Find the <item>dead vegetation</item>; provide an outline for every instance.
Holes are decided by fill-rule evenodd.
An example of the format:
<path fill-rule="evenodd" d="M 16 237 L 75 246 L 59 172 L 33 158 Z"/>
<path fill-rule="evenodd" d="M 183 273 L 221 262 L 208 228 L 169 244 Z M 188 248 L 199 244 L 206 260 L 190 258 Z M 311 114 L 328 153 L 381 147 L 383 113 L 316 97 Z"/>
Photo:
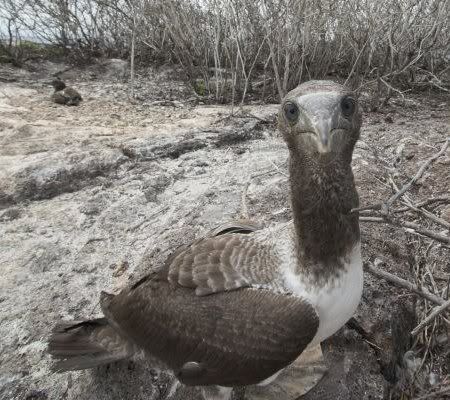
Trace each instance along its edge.
<path fill-rule="evenodd" d="M 407 245 L 410 266 L 413 273 L 414 283 L 378 268 L 382 262 L 378 259 L 365 264 L 366 271 L 377 277 L 417 295 L 413 309 L 403 308 L 392 322 L 393 352 L 399 354 L 398 360 L 393 361 L 396 369 L 389 371 L 390 378 L 381 370 L 387 381 L 392 384 L 385 393 L 386 399 L 413 399 L 444 398 L 450 395 L 449 371 L 438 364 L 444 360 L 448 364 L 450 357 L 448 349 L 448 340 L 450 324 L 449 316 L 450 304 L 449 295 L 450 275 L 448 259 L 442 276 L 436 270 L 436 261 L 430 254 L 430 250 L 434 247 L 446 249 L 445 255 L 450 248 L 450 220 L 446 214 L 441 218 L 433 212 L 432 207 L 441 204 L 449 205 L 450 197 L 427 197 L 418 204 L 408 192 L 423 175 L 433 162 L 445 154 L 450 143 L 450 137 L 444 141 L 440 150 L 425 161 L 411 179 L 402 186 L 398 186 L 390 173 L 389 180 L 394 193 L 385 202 L 359 208 L 361 223 L 387 223 L 404 230 L 407 234 L 432 240 L 409 240 Z M 374 348 L 377 354 L 380 350 L 375 339 L 361 328 L 360 333 Z M 436 366 L 439 375 L 445 377 L 438 386 L 432 384 L 436 377 Z M 412 315 L 409 325 L 398 322 L 408 314 Z M 447 351 L 442 354 L 437 350 L 442 342 L 447 343 Z M 393 204 L 400 200 L 405 207 L 394 209 Z M 438 351 L 433 355 L 429 354 L 433 348 Z M 420 353 L 422 357 L 416 358 L 415 352 Z M 423 376 L 427 374 L 428 382 Z"/>
<path fill-rule="evenodd" d="M 268 0 L 251 1 L 241 0 L 115 0 L 111 1 L 95 0 L 61 1 L 0 0 L 0 17 L 4 26 L 1 50 L 6 58 L 20 64 L 34 54 L 27 51 L 24 35 L 39 40 L 50 49 L 59 48 L 66 59 L 76 62 L 86 62 L 103 57 L 116 57 L 129 58 L 131 65 L 130 93 L 134 96 L 135 74 L 134 64 L 175 63 L 182 67 L 186 79 L 199 96 L 213 99 L 217 102 L 245 103 L 251 100 L 278 100 L 301 81 L 334 76 L 356 89 L 370 89 L 374 94 L 370 105 L 375 109 L 381 104 L 386 104 L 393 95 L 402 96 L 412 90 L 429 90 L 448 91 L 448 0 L 384 0 L 375 2 L 367 0 L 322 0 L 318 1 Z"/>

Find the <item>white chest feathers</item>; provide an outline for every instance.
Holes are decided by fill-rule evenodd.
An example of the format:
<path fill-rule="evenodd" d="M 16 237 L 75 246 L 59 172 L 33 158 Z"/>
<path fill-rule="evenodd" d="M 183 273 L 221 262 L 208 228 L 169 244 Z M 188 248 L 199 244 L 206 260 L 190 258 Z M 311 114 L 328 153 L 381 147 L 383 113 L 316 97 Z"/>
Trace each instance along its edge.
<path fill-rule="evenodd" d="M 304 276 L 298 275 L 293 271 L 292 264 L 283 267 L 284 287 L 295 295 L 308 299 L 315 308 L 319 316 L 319 329 L 311 344 L 314 345 L 319 343 L 333 334 L 345 324 L 351 317 L 355 311 L 360 301 L 363 287 L 363 273 L 360 247 L 360 243 L 357 243 L 345 260 L 343 268 L 337 277 L 333 278 L 319 286 L 314 285 L 307 281 Z"/>

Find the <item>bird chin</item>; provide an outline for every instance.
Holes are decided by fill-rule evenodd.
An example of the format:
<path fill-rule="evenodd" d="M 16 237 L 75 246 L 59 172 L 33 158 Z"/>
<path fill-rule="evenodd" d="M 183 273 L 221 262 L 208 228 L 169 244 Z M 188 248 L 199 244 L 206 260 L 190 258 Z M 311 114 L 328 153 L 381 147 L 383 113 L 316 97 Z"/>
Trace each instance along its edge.
<path fill-rule="evenodd" d="M 312 151 L 315 153 L 316 151 L 320 154 L 327 154 L 331 152 L 331 141 L 329 141 L 325 146 L 322 142 L 318 136 L 317 133 L 313 132 L 306 132 L 309 138 L 309 145 L 313 147 Z"/>
<path fill-rule="evenodd" d="M 330 144 L 324 145 L 321 141 L 317 141 L 317 145 L 318 151 L 320 154 L 327 154 L 331 152 L 331 148 Z"/>
<path fill-rule="evenodd" d="M 345 134 L 345 131 L 341 129 L 333 129 L 329 134 L 329 139 L 327 144 L 325 146 L 322 142 L 317 136 L 314 137 L 317 148 L 320 155 L 326 155 L 332 153 L 333 151 L 338 152 L 340 147 L 343 136 L 341 135 Z"/>

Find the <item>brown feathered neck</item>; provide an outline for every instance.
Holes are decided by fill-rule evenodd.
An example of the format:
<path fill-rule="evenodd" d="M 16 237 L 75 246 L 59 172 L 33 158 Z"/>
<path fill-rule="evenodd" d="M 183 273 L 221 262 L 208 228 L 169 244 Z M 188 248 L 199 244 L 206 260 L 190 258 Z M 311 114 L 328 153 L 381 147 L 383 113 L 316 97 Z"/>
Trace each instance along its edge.
<path fill-rule="evenodd" d="M 52 86 L 54 87 L 55 91 L 56 92 L 64 90 L 66 88 L 66 84 L 60 79 L 54 79 L 51 83 Z"/>
<path fill-rule="evenodd" d="M 299 266 L 319 273 L 321 269 L 332 273 L 331 269 L 335 269 L 343 265 L 342 261 L 358 241 L 360 236 L 358 218 L 357 213 L 350 213 L 351 209 L 357 207 L 359 202 L 350 163 L 351 157 L 351 149 L 349 154 L 331 155 L 327 158 L 291 152 L 289 170 L 290 168 L 291 198 L 294 222 L 297 238 L 297 250 L 299 258 Z"/>

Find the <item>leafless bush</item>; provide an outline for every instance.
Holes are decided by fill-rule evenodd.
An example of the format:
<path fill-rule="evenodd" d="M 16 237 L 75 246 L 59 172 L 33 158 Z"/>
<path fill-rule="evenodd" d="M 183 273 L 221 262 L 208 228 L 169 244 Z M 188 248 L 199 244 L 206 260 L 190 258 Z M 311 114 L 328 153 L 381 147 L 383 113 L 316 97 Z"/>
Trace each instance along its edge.
<path fill-rule="evenodd" d="M 80 57 L 88 55 L 129 57 L 141 63 L 175 62 L 181 65 L 197 94 L 212 96 L 217 101 L 245 102 L 256 88 L 262 99 L 280 98 L 290 89 L 303 80 L 335 76 L 355 88 L 370 87 L 375 90 L 374 108 L 383 96 L 385 102 L 394 94 L 401 95 L 411 89 L 431 88 L 448 91 L 448 62 L 450 57 L 448 20 L 449 14 L 448 0 L 184 0 L 0 0 L 0 10 L 3 20 L 11 22 L 18 33 L 23 26 L 45 43 L 55 43 Z"/>

